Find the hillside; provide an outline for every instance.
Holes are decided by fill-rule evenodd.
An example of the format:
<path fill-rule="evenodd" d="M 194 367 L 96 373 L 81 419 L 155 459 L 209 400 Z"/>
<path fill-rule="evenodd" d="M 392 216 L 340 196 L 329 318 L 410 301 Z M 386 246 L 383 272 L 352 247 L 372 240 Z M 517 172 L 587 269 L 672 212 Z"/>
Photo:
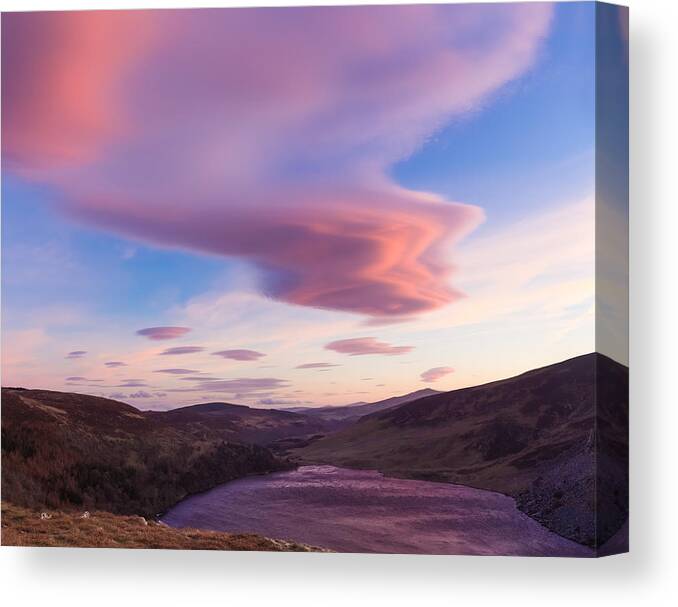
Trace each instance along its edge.
<path fill-rule="evenodd" d="M 359 403 L 341 406 L 314 407 L 298 407 L 286 410 L 289 411 L 320 419 L 330 423 L 336 428 L 337 425 L 344 427 L 356 421 L 363 416 L 392 408 L 430 395 L 440 394 L 440 392 L 427 388 L 410 393 L 370 403 Z"/>
<path fill-rule="evenodd" d="M 189 494 L 202 491 L 224 482 L 250 474 L 259 474 L 291 467 L 288 461 L 279 459 L 264 447 L 236 443 L 211 423 L 164 423 L 155 415 L 144 413 L 129 405 L 104 398 L 49 391 L 2 388 L 2 500 L 31 508 L 74 508 L 106 510 L 113 513 L 152 516 L 166 509 Z"/>
<path fill-rule="evenodd" d="M 212 431 L 217 431 L 223 437 L 237 442 L 267 445 L 278 440 L 326 433 L 330 429 L 328 424 L 322 419 L 298 413 L 273 409 L 260 409 L 226 403 L 214 402 L 183 407 L 163 412 L 148 412 L 156 426 L 168 428 L 189 428 L 199 432 L 207 427 Z"/>
<path fill-rule="evenodd" d="M 497 491 L 514 496 L 520 509 L 559 534 L 590 546 L 600 546 L 624 525 L 628 512 L 628 369 L 601 355 L 590 354 L 485 385 L 434 395 L 363 417 L 353 425 L 295 451 L 295 458 L 304 463 L 324 463 L 347 467 L 377 469 L 388 474 L 430 480 L 448 481 Z M 593 508 L 597 502 L 599 515 L 597 520 Z"/>
<path fill-rule="evenodd" d="M 47 512 L 49 518 L 41 519 L 41 513 L 4 503 L 2 507 L 2 546 L 113 548 L 145 548 L 172 549 L 297 552 L 326 551 L 294 542 L 272 539 L 253 534 L 235 534 L 189 529 L 177 529 L 136 516 L 124 516 L 103 512 L 82 513 L 64 512 Z"/>

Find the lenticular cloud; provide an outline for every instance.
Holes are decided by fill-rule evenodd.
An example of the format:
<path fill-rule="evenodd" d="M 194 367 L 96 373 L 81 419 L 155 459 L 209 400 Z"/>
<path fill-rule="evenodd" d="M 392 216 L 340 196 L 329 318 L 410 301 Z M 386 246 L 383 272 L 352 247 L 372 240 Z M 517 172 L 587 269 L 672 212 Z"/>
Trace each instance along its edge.
<path fill-rule="evenodd" d="M 3 156 L 10 172 L 56 187 L 63 210 L 74 218 L 150 243 L 246 260 L 258 270 L 262 293 L 292 304 L 358 313 L 374 318 L 407 317 L 446 305 L 460 295 L 451 286 L 450 246 L 476 227 L 483 217 L 481 209 L 403 188 L 389 178 L 389 166 L 420 148 L 426 138 L 453 116 L 473 109 L 499 88 L 528 69 L 548 25 L 551 7 L 542 3 L 499 6 L 433 6 L 105 12 L 12 14 L 3 17 L 3 52 L 14 59 L 3 72 Z"/>

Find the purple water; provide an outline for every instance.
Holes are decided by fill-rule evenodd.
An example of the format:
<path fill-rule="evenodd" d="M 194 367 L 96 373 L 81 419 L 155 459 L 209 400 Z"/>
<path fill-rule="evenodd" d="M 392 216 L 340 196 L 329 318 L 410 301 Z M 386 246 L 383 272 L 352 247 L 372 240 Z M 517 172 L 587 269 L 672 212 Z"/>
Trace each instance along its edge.
<path fill-rule="evenodd" d="M 591 556 L 591 550 L 551 532 L 516 509 L 513 499 L 500 494 L 451 484 L 389 478 L 377 472 L 346 469 L 329 466 L 305 466 L 293 471 L 242 479 L 219 486 L 207 492 L 187 498 L 170 510 L 162 519 L 166 524 L 176 527 L 189 527 L 232 532 L 252 532 L 271 537 L 291 540 L 344 552 L 503 555 Z"/>

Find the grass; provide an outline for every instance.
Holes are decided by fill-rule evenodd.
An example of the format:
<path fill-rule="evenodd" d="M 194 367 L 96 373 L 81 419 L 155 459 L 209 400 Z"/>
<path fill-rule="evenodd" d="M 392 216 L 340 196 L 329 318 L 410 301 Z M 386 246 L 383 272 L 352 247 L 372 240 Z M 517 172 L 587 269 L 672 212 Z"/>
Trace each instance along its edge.
<path fill-rule="evenodd" d="M 321 552 L 325 550 L 293 542 L 268 538 L 254 534 L 233 534 L 192 529 L 177 529 L 137 516 L 124 516 L 103 512 L 91 512 L 88 516 L 81 512 L 50 511 L 45 514 L 50 518 L 42 518 L 40 512 L 2 502 L 2 531 L 1 542 L 3 546 L 112 548 L 169 549 L 294 552 Z"/>

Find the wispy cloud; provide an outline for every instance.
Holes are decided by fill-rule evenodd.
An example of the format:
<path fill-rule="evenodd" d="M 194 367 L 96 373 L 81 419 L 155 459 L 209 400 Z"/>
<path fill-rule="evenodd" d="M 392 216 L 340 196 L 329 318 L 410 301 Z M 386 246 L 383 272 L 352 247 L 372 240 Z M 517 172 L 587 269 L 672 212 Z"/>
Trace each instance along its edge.
<path fill-rule="evenodd" d="M 214 352 L 213 355 L 228 359 L 240 361 L 253 361 L 265 356 L 265 354 L 256 351 L 245 349 L 233 349 L 231 350 L 226 350 Z"/>
<path fill-rule="evenodd" d="M 102 382 L 102 379 L 89 379 L 85 377 L 81 376 L 71 376 L 65 378 L 65 381 L 72 385 L 76 382 L 81 383 L 95 383 Z"/>
<path fill-rule="evenodd" d="M 421 380 L 425 382 L 434 382 L 454 372 L 454 369 L 450 367 L 435 367 L 421 373 Z"/>
<path fill-rule="evenodd" d="M 204 351 L 205 348 L 196 346 L 180 346 L 166 349 L 158 355 L 165 356 L 190 354 Z"/>
<path fill-rule="evenodd" d="M 182 336 L 189 332 L 191 329 L 186 327 L 168 326 L 162 326 L 158 327 L 154 327 L 144 328 L 137 331 L 137 335 L 146 337 L 152 340 L 165 340 L 174 339 Z"/>
<path fill-rule="evenodd" d="M 148 385 L 146 381 L 141 379 L 128 379 L 130 380 L 125 380 L 121 383 L 116 385 L 115 387 L 147 387 Z"/>
<path fill-rule="evenodd" d="M 299 365 L 294 368 L 298 369 L 322 369 L 340 366 L 340 365 L 330 363 L 322 362 L 314 362 L 310 363 L 306 363 Z"/>
<path fill-rule="evenodd" d="M 126 363 L 119 361 L 108 361 L 104 363 L 105 366 L 111 368 L 117 368 L 127 366 Z"/>
<path fill-rule="evenodd" d="M 361 338 L 353 338 L 334 341 L 325 345 L 326 349 L 352 356 L 378 354 L 391 356 L 405 354 L 413 350 L 413 346 L 394 346 L 383 342 L 379 342 L 375 337 L 363 337 Z"/>
<path fill-rule="evenodd" d="M 155 373 L 159 373 L 175 375 L 191 375 L 199 373 L 199 371 L 195 370 L 180 368 L 168 368 L 166 369 L 154 370 Z"/>
<path fill-rule="evenodd" d="M 202 391 L 221 392 L 233 394 L 247 394 L 274 390 L 284 388 L 288 386 L 288 382 L 286 380 L 274 378 L 238 378 L 240 379 L 207 381 L 200 384 L 195 387 L 196 390 Z"/>
<path fill-rule="evenodd" d="M 72 351 L 68 353 L 65 357 L 67 359 L 76 359 L 83 358 L 87 353 L 87 351 L 77 350 L 76 351 Z"/>

